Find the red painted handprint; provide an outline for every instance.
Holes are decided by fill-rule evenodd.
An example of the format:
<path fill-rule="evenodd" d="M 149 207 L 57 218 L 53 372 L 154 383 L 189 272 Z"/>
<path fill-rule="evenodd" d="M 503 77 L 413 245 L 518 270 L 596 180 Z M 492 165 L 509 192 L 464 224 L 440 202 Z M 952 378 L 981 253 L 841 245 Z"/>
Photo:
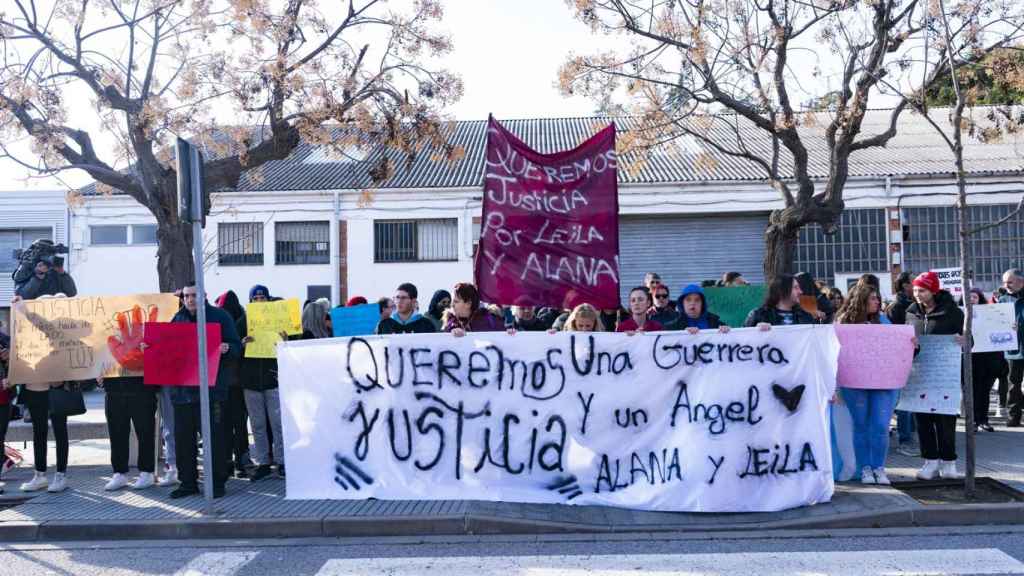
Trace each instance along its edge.
<path fill-rule="evenodd" d="M 108 336 L 108 346 L 116 361 L 125 369 L 134 372 L 143 372 L 143 351 L 141 347 L 144 335 L 144 322 L 156 322 L 158 317 L 158 308 L 154 306 L 149 306 L 147 319 L 143 319 L 143 310 L 139 305 L 135 305 L 129 312 L 118 312 L 115 316 L 119 330 L 119 336 Z"/>

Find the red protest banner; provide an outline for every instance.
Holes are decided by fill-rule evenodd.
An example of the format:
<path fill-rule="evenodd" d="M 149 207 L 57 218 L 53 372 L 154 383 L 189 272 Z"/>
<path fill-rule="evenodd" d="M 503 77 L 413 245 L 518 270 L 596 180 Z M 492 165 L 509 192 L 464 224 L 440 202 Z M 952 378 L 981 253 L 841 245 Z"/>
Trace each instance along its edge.
<path fill-rule="evenodd" d="M 491 117 L 489 121 L 481 236 L 475 264 L 475 280 L 483 301 L 494 304 L 548 306 L 570 309 L 582 302 L 601 308 L 618 308 L 619 302 L 617 161 L 615 151 L 615 126 L 610 125 L 573 150 L 547 154 L 535 152 Z"/>
<path fill-rule="evenodd" d="M 145 323 L 144 341 L 147 346 L 144 352 L 144 384 L 149 385 L 180 386 L 198 386 L 199 376 L 198 347 L 198 336 L 195 323 Z M 218 374 L 221 342 L 221 326 L 215 323 L 207 323 L 207 351 L 209 382 L 210 387 L 214 386 Z"/>

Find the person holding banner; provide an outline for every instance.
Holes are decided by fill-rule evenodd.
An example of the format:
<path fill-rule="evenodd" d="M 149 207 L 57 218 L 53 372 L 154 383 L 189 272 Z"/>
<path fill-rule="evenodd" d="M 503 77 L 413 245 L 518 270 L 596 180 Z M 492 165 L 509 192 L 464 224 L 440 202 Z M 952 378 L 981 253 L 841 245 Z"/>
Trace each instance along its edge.
<path fill-rule="evenodd" d="M 487 310 L 481 307 L 480 295 L 475 285 L 468 283 L 459 283 L 454 286 L 452 308 L 445 313 L 444 331 L 450 333 L 456 337 L 461 337 L 470 332 L 488 332 L 501 331 L 503 328 L 498 319 Z"/>
<path fill-rule="evenodd" d="M 276 358 L 246 358 L 243 350 L 240 369 L 240 375 L 246 408 L 253 431 L 256 468 L 249 474 L 250 480 L 254 482 L 264 479 L 272 473 L 272 465 L 277 457 L 278 462 L 283 462 L 283 438 L 280 424 L 280 404 L 279 400 Z M 251 288 L 249 302 L 266 302 L 274 300 L 266 286 L 256 285 Z M 239 322 L 237 326 L 243 348 L 254 341 L 253 337 L 248 336 L 248 322 Z"/>
<path fill-rule="evenodd" d="M 203 472 L 212 475 L 214 498 L 225 496 L 225 485 L 229 476 L 226 466 L 227 462 L 228 442 L 224 424 L 229 376 L 223 365 L 225 358 L 237 359 L 241 357 L 242 345 L 233 321 L 225 311 L 204 302 L 207 322 L 221 324 L 221 363 L 214 386 L 210 390 L 210 428 L 212 438 L 204 439 L 205 449 L 212 449 L 213 470 Z M 201 414 L 198 388 L 179 386 L 170 390 L 174 405 L 176 457 L 180 484 L 169 496 L 174 499 L 200 494 L 198 471 L 198 438 L 201 433 Z M 185 307 L 176 314 L 172 321 L 178 323 L 195 323 L 198 305 L 196 288 L 193 283 L 183 288 L 182 295 Z"/>
<path fill-rule="evenodd" d="M 800 285 L 792 275 L 786 274 L 779 274 L 771 282 L 763 305 L 750 312 L 744 324 L 747 327 L 756 327 L 763 331 L 769 330 L 773 326 L 814 324 L 817 320 L 800 307 L 800 297 L 803 293 Z"/>
<path fill-rule="evenodd" d="M 155 386 L 145 386 L 143 376 L 98 379 L 97 383 L 106 391 L 104 408 L 110 440 L 111 464 L 114 473 L 104 489 L 108 491 L 116 491 L 128 486 L 135 491 L 145 489 L 155 485 L 155 438 L 157 399 Z M 130 484 L 127 476 L 129 469 L 130 437 L 133 426 L 138 444 L 137 463 L 139 476 Z"/>
<path fill-rule="evenodd" d="M 989 421 L 990 394 L 994 384 L 1004 370 L 1004 357 L 1002 352 L 976 352 L 971 354 L 972 370 L 973 399 L 974 427 L 976 431 L 995 432 Z M 969 296 L 973 306 L 986 305 L 987 301 L 981 289 L 972 286 Z"/>
<path fill-rule="evenodd" d="M 890 485 L 885 469 L 885 461 L 889 446 L 889 426 L 899 395 L 898 387 L 887 389 L 868 389 L 841 387 L 840 394 L 850 413 L 853 424 L 853 444 L 856 460 L 861 469 L 861 483 L 866 484 Z M 845 305 L 837 314 L 835 324 L 881 324 L 881 298 L 879 292 L 868 284 L 858 284 L 851 291 Z"/>
<path fill-rule="evenodd" d="M 434 323 L 436 331 L 441 332 L 444 325 L 442 321 L 445 311 L 449 309 L 451 305 L 451 294 L 446 290 L 441 289 L 436 291 L 432 297 L 428 307 L 427 318 Z"/>
<path fill-rule="evenodd" d="M 226 433 L 229 439 L 228 469 L 234 468 L 235 474 L 238 478 L 248 478 L 247 466 L 251 464 L 249 445 L 248 416 L 240 375 L 240 360 L 225 360 L 225 367 L 229 372 L 228 399 L 226 403 L 227 413 L 225 419 Z M 228 313 L 234 321 L 236 328 L 247 325 L 246 313 L 234 291 L 229 290 L 217 298 L 216 305 Z"/>
<path fill-rule="evenodd" d="M 570 332 L 604 332 L 605 330 L 601 319 L 601 315 L 594 306 L 587 304 L 580 304 L 571 311 L 563 327 L 563 331 Z M 552 328 L 548 333 L 553 333 L 556 331 Z"/>
<path fill-rule="evenodd" d="M 941 289 L 940 280 L 935 272 L 925 272 L 913 280 L 915 302 L 907 309 L 907 323 L 914 326 L 916 335 L 959 335 L 963 333 L 964 315 L 949 292 Z M 930 480 L 939 477 L 946 479 L 963 478 L 956 468 L 957 456 L 955 442 L 956 415 L 923 413 L 917 412 L 915 416 L 921 451 L 925 464 L 917 474 L 917 479 Z"/>
<path fill-rule="evenodd" d="M 721 321 L 720 317 L 708 311 L 705 294 L 702 288 L 696 284 L 690 284 L 683 289 L 678 300 L 678 308 L 681 313 L 676 323 L 666 326 L 667 330 L 685 330 L 692 334 L 697 334 L 700 330 L 715 329 L 723 333 L 729 332 L 730 328 Z"/>
<path fill-rule="evenodd" d="M 393 300 L 394 304 L 394 310 L 389 316 L 385 317 L 385 307 L 381 305 L 382 319 L 376 329 L 375 334 L 381 335 L 394 334 L 424 333 L 432 333 L 437 332 L 432 321 L 422 315 L 417 311 L 418 305 L 418 291 L 415 285 L 408 283 L 403 283 L 397 289 Z"/>
<path fill-rule="evenodd" d="M 1006 404 L 1008 416 L 1006 427 L 1021 427 L 1024 414 L 1024 343 L 1021 348 L 1005 354 L 1009 364 L 1009 383 Z M 1003 282 L 1006 294 L 999 299 L 1000 303 L 1014 303 L 1018 342 L 1024 342 L 1024 271 L 1015 268 L 1006 271 L 1003 276 Z"/>
<path fill-rule="evenodd" d="M 649 312 L 652 307 L 651 294 L 646 286 L 639 286 L 632 289 L 629 294 L 629 307 L 630 317 L 619 323 L 615 331 L 622 333 L 633 334 L 637 332 L 647 332 L 662 331 L 664 327 L 660 323 L 649 318 Z"/>

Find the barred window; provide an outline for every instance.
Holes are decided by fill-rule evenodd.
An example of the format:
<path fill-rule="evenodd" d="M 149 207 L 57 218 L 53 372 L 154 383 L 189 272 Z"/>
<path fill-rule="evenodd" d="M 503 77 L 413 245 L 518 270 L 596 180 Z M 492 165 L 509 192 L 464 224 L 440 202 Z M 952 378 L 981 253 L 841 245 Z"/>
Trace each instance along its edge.
<path fill-rule="evenodd" d="M 247 223 L 218 223 L 218 264 L 224 266 L 241 265 L 262 265 L 264 252 L 263 243 L 263 224 L 258 222 Z"/>
<path fill-rule="evenodd" d="M 425 220 L 375 221 L 374 225 L 375 263 L 454 261 L 458 260 L 458 219 L 432 219 Z"/>
<path fill-rule="evenodd" d="M 959 266 L 959 218 L 955 206 L 941 207 L 912 207 L 903 209 L 904 225 L 904 268 L 915 274 L 933 269 Z M 1009 221 L 997 227 L 985 230 L 971 237 L 971 256 L 975 285 L 986 291 L 991 291 L 1000 285 L 1002 273 L 1007 269 L 1020 266 L 1020 258 L 1024 251 L 1024 215 L 1018 214 Z M 1015 205 L 969 205 L 970 227 L 974 227 L 998 221 L 1015 209 Z"/>
<path fill-rule="evenodd" d="M 42 238 L 53 239 L 52 228 L 21 228 L 19 229 L 0 229 L 0 272 L 6 273 L 16 271 L 19 262 L 14 256 L 15 250 L 27 248 L 35 241 Z"/>
<path fill-rule="evenodd" d="M 842 212 L 838 231 L 832 236 L 825 235 L 823 229 L 817 224 L 805 226 L 801 229 L 795 255 L 795 270 L 811 273 L 815 279 L 833 283 L 836 273 L 855 273 L 889 271 L 887 226 L 884 209 L 847 209 Z"/>
<path fill-rule="evenodd" d="M 303 264 L 328 264 L 330 260 L 330 224 L 326 221 L 319 222 L 276 222 L 275 238 L 276 258 L 276 264 L 282 265 Z"/>

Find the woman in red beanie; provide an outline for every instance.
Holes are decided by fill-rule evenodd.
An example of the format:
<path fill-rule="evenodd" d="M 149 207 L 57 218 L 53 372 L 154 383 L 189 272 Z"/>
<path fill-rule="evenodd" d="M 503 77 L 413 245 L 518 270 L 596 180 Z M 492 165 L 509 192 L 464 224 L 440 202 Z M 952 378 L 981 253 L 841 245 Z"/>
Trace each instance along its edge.
<path fill-rule="evenodd" d="M 907 309 L 907 324 L 914 326 L 916 335 L 961 335 L 963 330 L 964 315 L 949 292 L 942 289 L 937 275 L 933 272 L 925 272 L 912 281 L 915 302 Z M 918 479 L 928 480 L 940 477 L 947 479 L 963 478 L 956 468 L 955 430 L 956 426 L 956 415 L 924 413 L 915 413 L 921 452 L 926 463 L 917 474 Z"/>

